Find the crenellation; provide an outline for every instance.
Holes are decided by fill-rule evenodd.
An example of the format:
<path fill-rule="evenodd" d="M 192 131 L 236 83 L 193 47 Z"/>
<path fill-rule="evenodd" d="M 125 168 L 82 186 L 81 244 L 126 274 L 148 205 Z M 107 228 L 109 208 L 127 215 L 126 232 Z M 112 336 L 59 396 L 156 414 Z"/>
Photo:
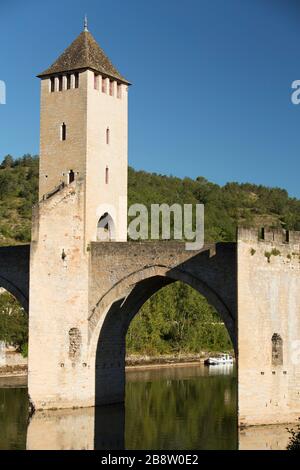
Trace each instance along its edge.
<path fill-rule="evenodd" d="M 250 241 L 264 243 L 267 245 L 273 244 L 277 244 L 281 245 L 283 244 L 292 246 L 295 245 L 299 245 L 300 241 L 300 231 L 293 231 L 282 229 L 276 229 L 265 227 L 259 229 L 254 227 L 248 228 L 242 227 L 238 227 L 237 234 L 237 241 Z"/>
<path fill-rule="evenodd" d="M 259 240 L 259 229 L 257 228 L 249 227 L 251 228 L 240 226 L 237 229 L 237 240 L 248 241 L 255 241 Z"/>
<path fill-rule="evenodd" d="M 283 243 L 284 241 L 284 231 L 279 229 L 265 228 L 264 229 L 264 241 L 266 242 Z"/>
<path fill-rule="evenodd" d="M 289 231 L 289 242 L 290 244 L 294 244 L 299 245 L 300 243 L 300 231 Z"/>

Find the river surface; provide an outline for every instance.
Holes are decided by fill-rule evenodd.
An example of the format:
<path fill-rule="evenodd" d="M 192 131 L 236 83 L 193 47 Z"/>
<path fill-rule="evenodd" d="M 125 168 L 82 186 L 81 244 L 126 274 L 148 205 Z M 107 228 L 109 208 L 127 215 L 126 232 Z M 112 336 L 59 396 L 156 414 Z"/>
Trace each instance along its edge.
<path fill-rule="evenodd" d="M 0 449 L 112 449 L 180 450 L 199 449 L 235 449 L 240 448 L 285 449 L 289 437 L 285 426 L 265 426 L 241 431 L 239 437 L 237 430 L 237 418 L 236 373 L 233 367 L 207 367 L 198 365 L 142 370 L 131 370 L 127 372 L 126 395 L 125 405 L 112 405 L 106 407 L 38 412 L 28 421 L 28 406 L 27 389 L 19 384 L 14 388 L 6 388 L 0 380 Z"/>

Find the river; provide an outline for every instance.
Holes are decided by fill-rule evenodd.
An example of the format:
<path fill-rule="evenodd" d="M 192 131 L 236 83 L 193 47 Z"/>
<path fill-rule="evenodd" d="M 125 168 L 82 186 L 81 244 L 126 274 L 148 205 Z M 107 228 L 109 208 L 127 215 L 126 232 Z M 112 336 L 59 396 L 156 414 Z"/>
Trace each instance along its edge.
<path fill-rule="evenodd" d="M 19 385 L 13 388 L 3 387 L 0 381 L 0 449 L 131 449 L 161 450 L 218 449 L 249 449 L 253 448 L 270 449 L 285 449 L 289 436 L 285 426 L 265 426 L 242 430 L 238 437 L 237 426 L 237 401 L 235 368 L 213 367 L 208 368 L 201 365 L 169 367 L 148 370 L 133 369 L 126 372 L 126 405 L 114 405 L 96 408 L 36 412 L 28 422 L 28 406 L 27 389 Z"/>

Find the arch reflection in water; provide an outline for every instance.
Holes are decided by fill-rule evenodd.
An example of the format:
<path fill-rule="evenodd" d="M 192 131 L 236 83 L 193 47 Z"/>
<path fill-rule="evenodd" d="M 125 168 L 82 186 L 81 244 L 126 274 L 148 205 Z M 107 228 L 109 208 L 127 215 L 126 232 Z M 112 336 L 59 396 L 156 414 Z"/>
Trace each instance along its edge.
<path fill-rule="evenodd" d="M 208 368 L 197 364 L 189 367 L 165 367 L 157 369 L 129 370 L 126 374 L 126 427 L 125 422 L 124 405 L 113 405 L 75 410 L 63 410 L 43 412 L 37 412 L 30 421 L 27 438 L 27 449 L 102 449 L 106 450 L 131 449 L 237 449 L 236 392 L 236 380 L 234 368 L 226 373 L 218 367 Z"/>
<path fill-rule="evenodd" d="M 1 388 L 6 385 L 0 380 L 0 449 L 25 449 L 27 432 L 27 449 L 102 449 L 106 450 L 127 449 L 237 449 L 236 402 L 235 370 L 227 375 L 217 367 L 206 368 L 197 366 L 169 367 L 144 371 L 133 369 L 126 373 L 126 424 L 124 428 L 124 407 L 117 405 L 85 409 L 38 412 L 31 418 L 27 431 L 28 401 L 26 388 Z M 286 431 L 287 425 L 278 426 L 264 426 L 241 429 L 239 435 L 239 449 L 285 449 L 291 434 Z"/>
<path fill-rule="evenodd" d="M 27 432 L 27 450 L 106 450 L 108 449 L 113 450 L 124 449 L 124 431 L 125 413 L 123 405 L 111 405 L 103 407 L 66 410 L 44 411 L 36 412 L 32 417 L 29 424 Z"/>

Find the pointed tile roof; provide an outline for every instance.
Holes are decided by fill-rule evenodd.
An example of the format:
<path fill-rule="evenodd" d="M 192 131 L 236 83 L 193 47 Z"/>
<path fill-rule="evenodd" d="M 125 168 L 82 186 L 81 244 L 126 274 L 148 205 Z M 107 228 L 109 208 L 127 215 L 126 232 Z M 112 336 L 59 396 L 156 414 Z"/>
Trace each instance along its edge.
<path fill-rule="evenodd" d="M 47 70 L 46 70 L 37 76 L 41 78 L 54 74 L 85 69 L 91 69 L 104 75 L 115 79 L 126 84 L 130 84 L 118 71 L 113 65 L 110 60 L 105 54 L 89 31 L 84 30 L 62 54 Z"/>

